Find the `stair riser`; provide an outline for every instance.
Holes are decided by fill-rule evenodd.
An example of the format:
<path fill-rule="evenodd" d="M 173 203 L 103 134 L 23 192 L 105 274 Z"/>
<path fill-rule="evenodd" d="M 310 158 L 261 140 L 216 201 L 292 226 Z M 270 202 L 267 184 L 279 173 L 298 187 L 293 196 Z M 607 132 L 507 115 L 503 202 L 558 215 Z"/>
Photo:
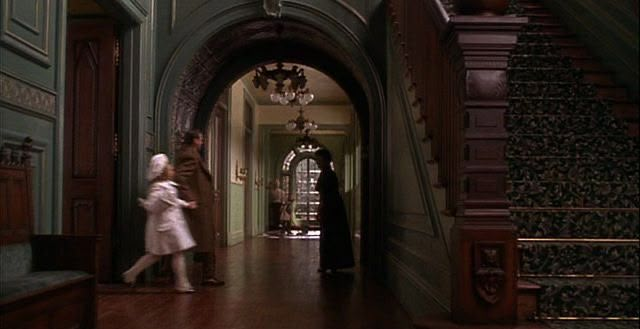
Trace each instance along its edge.
<path fill-rule="evenodd" d="M 639 285 L 626 283 L 618 284 L 609 284 L 595 285 L 572 286 L 564 284 L 556 286 L 543 286 L 538 304 L 538 316 L 543 317 L 639 317 L 638 306 L 639 306 L 638 293 Z"/>
<path fill-rule="evenodd" d="M 510 173 L 509 176 L 509 181 L 515 182 L 522 181 L 537 181 L 541 182 L 548 181 L 578 183 L 586 181 L 597 182 L 608 182 L 622 184 L 627 183 L 636 185 L 639 181 L 638 164 L 634 160 L 616 159 L 612 159 L 611 162 L 600 162 L 588 159 L 542 159 L 518 158 L 509 160 Z M 627 171 L 630 175 L 622 175 Z"/>
<path fill-rule="evenodd" d="M 509 114 L 516 115 L 536 114 L 563 115 L 588 115 L 592 114 L 601 115 L 607 114 L 609 110 L 604 102 L 597 102 L 587 99 L 578 99 L 558 98 L 554 99 L 548 98 L 544 99 L 540 98 L 520 98 L 510 97 Z"/>
<path fill-rule="evenodd" d="M 518 69 L 510 69 L 509 73 L 511 81 L 528 82 L 549 82 L 574 81 L 578 82 L 583 80 L 583 76 L 581 72 L 577 70 L 568 70 L 564 69 L 556 70 L 524 69 L 516 68 Z"/>
<path fill-rule="evenodd" d="M 516 225 L 518 230 L 518 236 L 521 238 L 603 238 L 636 239 L 640 239 L 640 218 L 639 213 L 617 212 L 523 212 L 512 211 L 511 218 Z"/>
<path fill-rule="evenodd" d="M 508 146 L 506 152 L 506 157 L 532 157 L 536 156 L 553 157 L 618 157 L 622 158 L 630 156 L 630 152 L 638 152 L 638 144 L 624 135 L 595 135 L 591 136 L 587 135 L 562 135 L 562 132 L 556 132 L 555 136 L 553 131 L 548 130 L 546 134 L 512 135 L 508 138 Z"/>
<path fill-rule="evenodd" d="M 555 55 L 541 54 L 543 55 L 537 55 L 517 56 L 512 57 L 509 61 L 509 67 L 512 68 L 535 70 L 539 68 L 561 69 L 566 68 L 571 69 L 571 61 L 565 59 L 559 56 Z M 548 73 L 552 70 L 547 70 Z"/>
<path fill-rule="evenodd" d="M 640 265 L 638 253 L 640 251 L 638 245 L 630 244 L 590 244 L 531 242 L 520 243 L 521 259 L 521 267 L 520 274 L 525 277 L 529 275 L 639 275 L 638 265 Z"/>
<path fill-rule="evenodd" d="M 586 186 L 581 186 L 577 184 L 551 182 L 547 183 L 526 182 L 513 182 L 508 185 L 507 195 L 514 207 L 562 207 L 566 208 L 571 207 L 620 208 L 637 208 L 639 204 L 638 195 L 638 188 L 629 184 L 605 184 L 596 187 Z"/>
<path fill-rule="evenodd" d="M 509 84 L 509 95 L 515 97 L 563 97 L 586 98 L 590 98 L 596 96 L 596 89 L 589 85 L 562 84 L 546 83 L 523 83 L 513 82 Z"/>
<path fill-rule="evenodd" d="M 637 119 L 632 124 L 613 118 L 613 112 L 632 119 L 639 117 L 635 112 L 621 106 L 611 109 L 610 104 L 627 102 L 626 89 L 617 87 L 611 74 L 571 31 L 566 30 L 562 23 L 545 8 L 542 1 L 519 1 L 521 9 L 513 10 L 531 18 L 520 37 L 509 63 L 509 109 L 505 118 L 509 135 L 505 152 L 509 167 L 507 195 L 513 206 L 524 210 L 512 212 L 511 218 L 518 228 L 520 255 L 520 276 L 540 285 L 537 315 L 541 317 L 638 317 L 638 276 L 640 272 L 639 245 L 622 239 L 638 239 L 640 224 L 638 212 L 625 212 L 639 206 L 638 142 L 627 137 L 638 133 Z M 554 208 L 561 211 L 526 211 L 527 208 L 544 209 Z M 611 209 L 607 211 L 579 211 L 587 208 Z"/>

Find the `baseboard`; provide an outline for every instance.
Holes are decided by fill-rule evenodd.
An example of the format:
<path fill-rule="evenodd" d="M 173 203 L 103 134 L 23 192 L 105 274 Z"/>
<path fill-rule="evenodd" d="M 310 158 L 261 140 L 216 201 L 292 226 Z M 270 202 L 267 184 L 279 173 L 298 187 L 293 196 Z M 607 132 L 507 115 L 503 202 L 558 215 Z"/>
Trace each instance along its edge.
<path fill-rule="evenodd" d="M 386 283 L 413 320 L 433 314 L 450 312 L 450 301 L 440 300 L 433 292 L 433 288 L 430 288 L 428 284 L 422 280 L 405 265 L 391 254 L 386 252 Z"/>
<path fill-rule="evenodd" d="M 244 234 L 244 230 L 237 230 L 239 231 L 230 232 L 227 242 L 227 246 L 230 246 L 243 242 L 245 238 Z"/>

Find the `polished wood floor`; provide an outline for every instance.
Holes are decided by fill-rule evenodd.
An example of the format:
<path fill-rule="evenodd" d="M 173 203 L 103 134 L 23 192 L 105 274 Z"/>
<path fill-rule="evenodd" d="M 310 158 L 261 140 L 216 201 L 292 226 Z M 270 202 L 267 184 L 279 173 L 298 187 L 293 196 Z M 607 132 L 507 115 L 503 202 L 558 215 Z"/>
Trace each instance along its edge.
<path fill-rule="evenodd" d="M 318 240 L 296 240 L 256 238 L 245 243 L 221 250 L 218 255 L 219 276 L 227 282 L 224 287 L 198 287 L 195 294 L 177 294 L 172 292 L 169 286 L 162 287 L 154 286 L 129 288 L 122 285 L 101 287 L 98 302 L 98 329 L 169 328 L 192 329 L 219 328 L 224 329 L 412 329 L 408 316 L 388 290 L 365 276 L 357 269 L 333 275 L 322 275 L 316 272 L 318 261 Z"/>

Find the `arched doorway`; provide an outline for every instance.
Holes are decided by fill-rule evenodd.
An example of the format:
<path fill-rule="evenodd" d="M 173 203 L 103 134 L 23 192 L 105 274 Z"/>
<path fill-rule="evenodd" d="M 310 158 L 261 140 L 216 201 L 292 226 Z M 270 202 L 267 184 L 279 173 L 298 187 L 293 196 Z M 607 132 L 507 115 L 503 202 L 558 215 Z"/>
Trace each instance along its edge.
<path fill-rule="evenodd" d="M 307 134 L 306 138 L 300 138 L 305 141 L 296 143 L 285 157 L 282 163 L 281 181 L 288 190 L 288 194 L 291 200 L 295 200 L 295 206 L 293 210 L 294 218 L 294 227 L 300 228 L 304 234 L 311 230 L 315 230 L 319 229 L 318 217 L 319 195 L 315 188 L 315 184 L 320 173 L 320 169 L 316 160 L 314 152 L 324 147 L 317 140 L 310 138 Z"/>
<path fill-rule="evenodd" d="M 382 239 L 382 206 L 380 190 L 383 190 L 382 167 L 382 115 L 384 106 L 383 89 L 377 72 L 362 45 L 349 38 L 347 31 L 323 31 L 313 25 L 291 20 L 268 21 L 264 20 L 248 20 L 223 28 L 214 25 L 208 39 L 199 44 L 199 50 L 177 54 L 165 72 L 158 93 L 158 130 L 163 138 L 159 139 L 159 148 L 172 152 L 181 132 L 191 127 L 195 127 L 206 130 L 213 105 L 231 81 L 235 81 L 245 72 L 259 65 L 276 61 L 292 61 L 315 67 L 330 76 L 348 93 L 356 110 L 362 134 L 362 173 L 369 177 L 363 180 L 362 215 L 363 221 L 362 250 L 366 250 L 361 259 L 375 267 L 381 263 Z M 337 39 L 345 40 L 345 44 L 336 44 Z"/>

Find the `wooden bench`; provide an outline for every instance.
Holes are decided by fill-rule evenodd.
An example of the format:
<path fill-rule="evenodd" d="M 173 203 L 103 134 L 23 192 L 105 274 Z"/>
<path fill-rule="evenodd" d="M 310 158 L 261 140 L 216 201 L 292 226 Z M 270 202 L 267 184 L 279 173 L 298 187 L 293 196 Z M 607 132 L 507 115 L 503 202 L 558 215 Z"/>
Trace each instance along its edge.
<path fill-rule="evenodd" d="M 30 157 L 31 141 L 28 137 L 20 147 L 11 147 L 3 146 L 0 150 L 0 327 L 9 329 L 72 328 L 96 328 L 96 237 L 89 236 L 33 235 L 33 213 Z"/>

